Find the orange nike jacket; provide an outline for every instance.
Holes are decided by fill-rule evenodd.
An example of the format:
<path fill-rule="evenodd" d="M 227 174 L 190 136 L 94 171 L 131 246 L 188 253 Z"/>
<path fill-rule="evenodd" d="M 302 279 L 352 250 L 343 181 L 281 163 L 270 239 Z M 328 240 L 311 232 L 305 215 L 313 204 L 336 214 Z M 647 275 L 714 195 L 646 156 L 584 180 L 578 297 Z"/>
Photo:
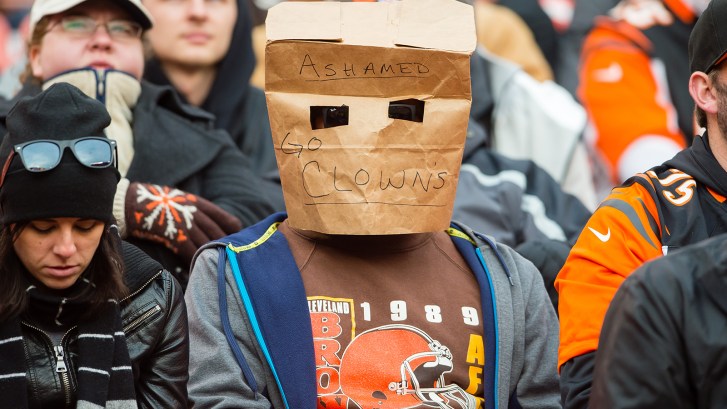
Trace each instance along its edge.
<path fill-rule="evenodd" d="M 561 388 L 564 396 L 579 396 L 587 401 L 592 375 L 592 364 L 606 310 L 621 283 L 638 267 L 647 261 L 665 254 L 672 249 L 691 244 L 727 231 L 727 212 L 725 208 L 725 197 L 727 193 L 727 171 L 721 167 L 711 152 L 706 135 L 694 138 L 692 146 L 682 151 L 672 159 L 641 174 L 637 174 L 612 191 L 590 218 L 571 251 L 555 282 L 555 287 L 559 294 L 560 341 L 558 366 L 561 372 Z"/>

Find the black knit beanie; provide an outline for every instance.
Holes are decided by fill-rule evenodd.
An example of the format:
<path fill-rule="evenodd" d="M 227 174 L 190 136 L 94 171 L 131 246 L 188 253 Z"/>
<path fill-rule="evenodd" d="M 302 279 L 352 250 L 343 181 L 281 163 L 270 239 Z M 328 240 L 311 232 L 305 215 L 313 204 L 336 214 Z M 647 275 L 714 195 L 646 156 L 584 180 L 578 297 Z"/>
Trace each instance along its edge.
<path fill-rule="evenodd" d="M 120 176 L 115 166 L 99 169 L 90 168 L 81 164 L 69 149 L 64 149 L 62 159 L 58 166 L 49 171 L 41 172 L 30 172 L 25 169 L 20 158 L 15 155 L 8 169 L 4 183 L 0 188 L 0 222 L 4 224 L 56 217 L 74 217 L 111 222 L 114 196 Z M 66 83 L 58 83 L 37 95 L 20 99 L 8 114 L 6 120 L 7 132 L 0 146 L 0 166 L 4 165 L 14 146 L 28 141 L 44 139 L 57 140 L 69 140 L 90 136 L 105 137 L 103 132 L 112 120 L 103 104 L 87 96 L 74 86 Z"/>

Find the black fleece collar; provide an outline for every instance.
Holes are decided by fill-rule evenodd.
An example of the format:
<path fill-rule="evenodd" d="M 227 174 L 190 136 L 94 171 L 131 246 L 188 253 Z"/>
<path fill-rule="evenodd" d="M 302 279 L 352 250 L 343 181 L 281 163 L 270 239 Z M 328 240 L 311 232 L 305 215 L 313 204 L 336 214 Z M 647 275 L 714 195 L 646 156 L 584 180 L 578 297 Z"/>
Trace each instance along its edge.
<path fill-rule="evenodd" d="M 719 163 L 714 156 L 709 146 L 707 132 L 703 137 L 698 136 L 694 138 L 692 145 L 688 148 L 680 152 L 671 159 L 665 162 L 664 165 L 673 168 L 679 169 L 690 175 L 696 180 L 714 190 L 721 195 L 727 196 L 727 172 Z"/>

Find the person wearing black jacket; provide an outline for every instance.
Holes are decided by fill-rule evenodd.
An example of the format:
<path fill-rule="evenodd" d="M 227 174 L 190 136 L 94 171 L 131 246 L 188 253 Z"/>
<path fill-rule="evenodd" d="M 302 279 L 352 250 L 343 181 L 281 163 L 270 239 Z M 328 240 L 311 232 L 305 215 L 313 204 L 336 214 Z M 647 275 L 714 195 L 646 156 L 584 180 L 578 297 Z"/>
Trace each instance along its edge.
<path fill-rule="evenodd" d="M 593 409 L 722 408 L 727 405 L 727 329 L 727 236 L 723 234 L 684 248 L 664 257 L 645 264 L 634 272 L 620 287 L 609 306 L 599 340 L 599 348 L 596 354 L 594 377 L 589 408 Z"/>
<path fill-rule="evenodd" d="M 180 3 L 161 0 L 145 0 L 144 5 L 154 19 L 154 26 L 147 34 L 151 56 L 146 62 L 143 78 L 154 84 L 173 86 L 185 102 L 211 113 L 215 118 L 215 126 L 226 130 L 240 150 L 249 158 L 251 169 L 262 178 L 260 186 L 277 210 L 284 210 L 282 195 L 265 97 L 263 90 L 250 84 L 250 79 L 256 64 L 252 41 L 252 25 L 248 0 L 226 0 L 211 2 L 200 0 L 190 0 Z"/>
<path fill-rule="evenodd" d="M 120 240 L 112 212 L 114 195 L 119 175 L 113 141 L 102 135 L 111 118 L 103 105 L 69 84 L 59 83 L 35 96 L 21 99 L 9 113 L 7 119 L 8 132 L 0 145 L 0 160 L 3 164 L 0 179 L 0 274 L 4 278 L 0 290 L 0 395 L 3 407 L 22 408 L 112 407 L 135 408 L 186 407 L 189 351 L 186 309 L 180 285 L 160 264 L 132 245 Z"/>

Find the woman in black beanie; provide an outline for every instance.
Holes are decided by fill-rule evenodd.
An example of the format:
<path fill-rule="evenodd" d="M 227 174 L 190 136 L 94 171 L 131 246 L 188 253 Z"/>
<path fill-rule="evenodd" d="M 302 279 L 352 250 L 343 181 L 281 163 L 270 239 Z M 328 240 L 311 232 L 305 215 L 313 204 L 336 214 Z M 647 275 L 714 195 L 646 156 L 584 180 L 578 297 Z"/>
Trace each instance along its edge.
<path fill-rule="evenodd" d="M 111 121 L 104 105 L 88 97 L 71 85 L 60 83 L 33 97 L 21 99 L 7 117 L 8 132 L 0 145 L 0 276 L 3 282 L 0 289 L 0 407 L 25 408 L 46 407 L 63 408 L 72 407 L 157 408 L 186 407 L 188 344 L 186 313 L 179 285 L 168 272 L 138 249 L 121 241 L 113 224 L 112 207 L 119 173 L 116 167 L 115 143 L 104 136 L 103 130 Z"/>

